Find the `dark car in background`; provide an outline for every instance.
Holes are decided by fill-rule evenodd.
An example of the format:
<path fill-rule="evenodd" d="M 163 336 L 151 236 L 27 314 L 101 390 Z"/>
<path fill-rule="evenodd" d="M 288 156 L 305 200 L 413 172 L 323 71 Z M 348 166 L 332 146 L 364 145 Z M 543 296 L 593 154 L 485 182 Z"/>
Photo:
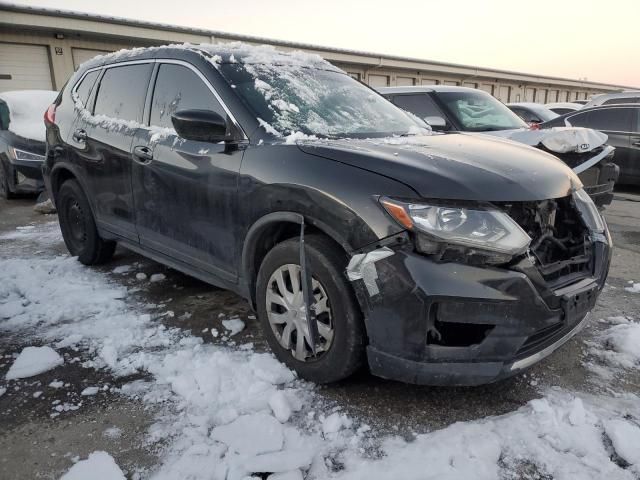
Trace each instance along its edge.
<path fill-rule="evenodd" d="M 614 162 L 614 149 L 606 144 L 606 136 L 593 130 L 583 129 L 552 129 L 545 130 L 533 129 L 523 120 L 506 106 L 487 92 L 467 87 L 434 85 L 418 87 L 390 87 L 378 89 L 382 94 L 396 105 L 414 114 L 431 125 L 434 130 L 445 131 L 459 131 L 496 136 L 539 148 L 555 155 L 572 168 L 578 174 L 585 185 L 585 189 L 600 208 L 610 204 L 613 198 L 613 189 L 618 176 L 618 168 Z"/>
<path fill-rule="evenodd" d="M 585 127 L 598 130 L 607 134 L 609 143 L 616 148 L 615 161 L 620 169 L 620 176 L 618 183 L 625 184 L 640 185 L 640 104 L 623 104 L 619 105 L 604 105 L 599 107 L 585 108 L 575 112 L 564 115 L 541 125 L 541 128 L 561 126 L 574 126 Z"/>
<path fill-rule="evenodd" d="M 45 127 L 43 119 L 44 112 L 57 96 L 57 91 L 26 90 L 4 92 L 0 93 L 0 198 L 11 198 L 19 194 L 37 194 L 44 190 L 41 168 L 45 157 Z"/>
<path fill-rule="evenodd" d="M 559 115 L 543 105 L 529 102 L 523 102 L 519 103 L 511 103 L 507 104 L 507 107 L 516 114 L 528 124 L 531 125 L 537 125 L 547 121 L 549 121 L 559 116 Z"/>
<path fill-rule="evenodd" d="M 47 114 L 47 158 L 44 169 L 46 184 L 57 207 L 64 240 L 71 254 L 87 265 L 109 261 L 117 243 L 188 274 L 242 295 L 257 312 L 264 334 L 276 356 L 303 377 L 320 383 L 345 379 L 366 361 L 375 375 L 416 383 L 472 385 L 494 381 L 520 372 L 556 350 L 582 327 L 604 284 L 610 263 L 611 243 L 607 227 L 576 175 L 557 158 L 538 150 L 502 140 L 460 133 L 433 134 L 426 125 L 319 57 L 300 52 L 283 53 L 272 48 L 232 44 L 149 48 L 103 56 L 79 67 Z"/>

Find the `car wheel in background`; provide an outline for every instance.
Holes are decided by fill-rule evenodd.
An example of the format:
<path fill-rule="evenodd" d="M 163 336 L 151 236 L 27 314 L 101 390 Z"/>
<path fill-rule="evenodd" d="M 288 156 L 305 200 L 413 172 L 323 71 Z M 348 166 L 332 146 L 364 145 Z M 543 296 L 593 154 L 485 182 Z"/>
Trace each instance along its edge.
<path fill-rule="evenodd" d="M 15 198 L 15 194 L 13 194 L 9 188 L 9 180 L 4 168 L 0 163 L 0 198 L 6 199 L 10 199 Z"/>
<path fill-rule="evenodd" d="M 257 282 L 257 311 L 264 334 L 277 358 L 295 371 L 303 378 L 318 383 L 328 383 L 338 381 L 351 375 L 362 365 L 365 357 L 365 335 L 362 316 L 351 287 L 344 274 L 347 258 L 343 251 L 329 239 L 320 235 L 310 235 L 305 238 L 307 262 L 312 273 L 312 289 L 315 300 L 318 340 L 315 355 L 310 346 L 301 283 L 299 239 L 291 239 L 278 244 L 266 255 L 259 272 Z"/>
<path fill-rule="evenodd" d="M 56 202 L 58 207 L 59 221 L 65 244 L 72 256 L 77 256 L 79 261 L 86 265 L 100 264 L 110 260 L 115 250 L 116 242 L 103 240 L 99 235 L 89 203 L 79 183 L 72 179 L 64 182 L 58 193 Z"/>

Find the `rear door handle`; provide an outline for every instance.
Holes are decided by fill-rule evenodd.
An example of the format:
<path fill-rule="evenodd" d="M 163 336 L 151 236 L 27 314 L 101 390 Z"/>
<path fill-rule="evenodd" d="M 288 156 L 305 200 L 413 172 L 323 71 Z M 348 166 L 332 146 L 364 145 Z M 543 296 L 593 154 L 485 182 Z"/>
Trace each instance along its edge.
<path fill-rule="evenodd" d="M 74 131 L 73 135 L 73 139 L 78 142 L 82 142 L 86 141 L 87 137 L 87 132 L 83 129 L 78 129 Z"/>
<path fill-rule="evenodd" d="M 133 159 L 142 164 L 150 164 L 153 159 L 153 152 L 149 147 L 145 146 L 136 146 L 133 150 Z"/>
<path fill-rule="evenodd" d="M 632 140 L 632 146 L 640 147 L 640 138 L 637 138 Z"/>

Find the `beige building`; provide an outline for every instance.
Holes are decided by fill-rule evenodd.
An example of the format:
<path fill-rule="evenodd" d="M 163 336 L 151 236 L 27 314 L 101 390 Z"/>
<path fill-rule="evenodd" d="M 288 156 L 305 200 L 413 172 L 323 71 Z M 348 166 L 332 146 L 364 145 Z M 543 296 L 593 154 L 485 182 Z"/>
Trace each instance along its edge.
<path fill-rule="evenodd" d="M 81 63 L 98 54 L 125 48 L 173 43 L 209 43 L 239 41 L 257 44 L 271 44 L 283 49 L 298 49 L 316 53 L 348 72 L 352 76 L 372 86 L 395 86 L 441 84 L 466 86 L 485 90 L 505 102 L 532 101 L 542 103 L 560 101 L 584 100 L 594 94 L 625 89 L 629 87 L 438 62 L 315 46 L 206 30 L 65 11 L 0 3 L 0 91 L 19 89 L 59 89 Z"/>

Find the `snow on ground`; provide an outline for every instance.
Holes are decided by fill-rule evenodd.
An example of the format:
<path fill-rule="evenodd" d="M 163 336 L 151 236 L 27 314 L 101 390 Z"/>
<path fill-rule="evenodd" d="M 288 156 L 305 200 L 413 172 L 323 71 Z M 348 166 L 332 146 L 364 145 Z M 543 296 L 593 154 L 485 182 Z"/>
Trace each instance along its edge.
<path fill-rule="evenodd" d="M 144 379 L 127 383 L 120 393 L 137 397 L 158 410 L 157 421 L 148 432 L 149 441 L 163 447 L 162 463 L 148 475 L 152 479 L 243 479 L 252 473 L 276 473 L 270 479 L 309 479 L 470 479 L 523 478 L 523 473 L 534 471 L 533 478 L 576 479 L 635 479 L 640 473 L 637 447 L 640 434 L 640 399 L 631 393 L 597 397 L 556 388 L 510 414 L 455 424 L 408 440 L 385 436 L 345 413 L 341 407 L 323 400 L 321 391 L 300 380 L 269 353 L 256 352 L 249 346 L 231 347 L 205 343 L 188 332 L 162 325 L 163 313 L 149 313 L 113 277 L 83 266 L 70 257 L 46 253 L 33 255 L 23 250 L 9 250 L 0 238 L 0 332 L 38 334 L 33 340 L 54 346 L 73 345 L 81 350 L 85 368 L 105 368 L 117 376 L 146 373 Z M 106 452 L 96 452 L 70 469 L 63 479 L 98 478 L 95 474 L 107 472 L 111 480 L 125 477 Z M 630 319 L 617 319 L 606 337 L 618 363 L 633 356 L 636 326 Z M 21 241 L 41 246 L 57 227 L 20 230 Z M 13 387 L 10 380 L 1 389 Z"/>
<path fill-rule="evenodd" d="M 600 364 L 589 363 L 589 367 L 601 376 L 607 378 L 623 370 L 636 369 L 640 366 L 640 321 L 624 316 L 615 316 L 601 321 L 607 326 L 596 338 L 587 342 L 589 352 Z"/>
<path fill-rule="evenodd" d="M 31 346 L 23 349 L 10 368 L 6 375 L 6 380 L 13 380 L 31 377 L 45 372 L 64 364 L 63 358 L 54 350 L 50 347 L 46 346 L 42 347 L 35 347 Z"/>
<path fill-rule="evenodd" d="M 126 480 L 124 475 L 111 456 L 105 452 L 98 451 L 89 455 L 88 459 L 80 461 L 73 466 L 66 474 L 62 476 L 60 480 Z"/>
<path fill-rule="evenodd" d="M 630 285 L 629 287 L 625 287 L 625 290 L 632 293 L 640 293 L 640 281 L 639 283 L 635 283 L 631 281 L 630 280 Z"/>

